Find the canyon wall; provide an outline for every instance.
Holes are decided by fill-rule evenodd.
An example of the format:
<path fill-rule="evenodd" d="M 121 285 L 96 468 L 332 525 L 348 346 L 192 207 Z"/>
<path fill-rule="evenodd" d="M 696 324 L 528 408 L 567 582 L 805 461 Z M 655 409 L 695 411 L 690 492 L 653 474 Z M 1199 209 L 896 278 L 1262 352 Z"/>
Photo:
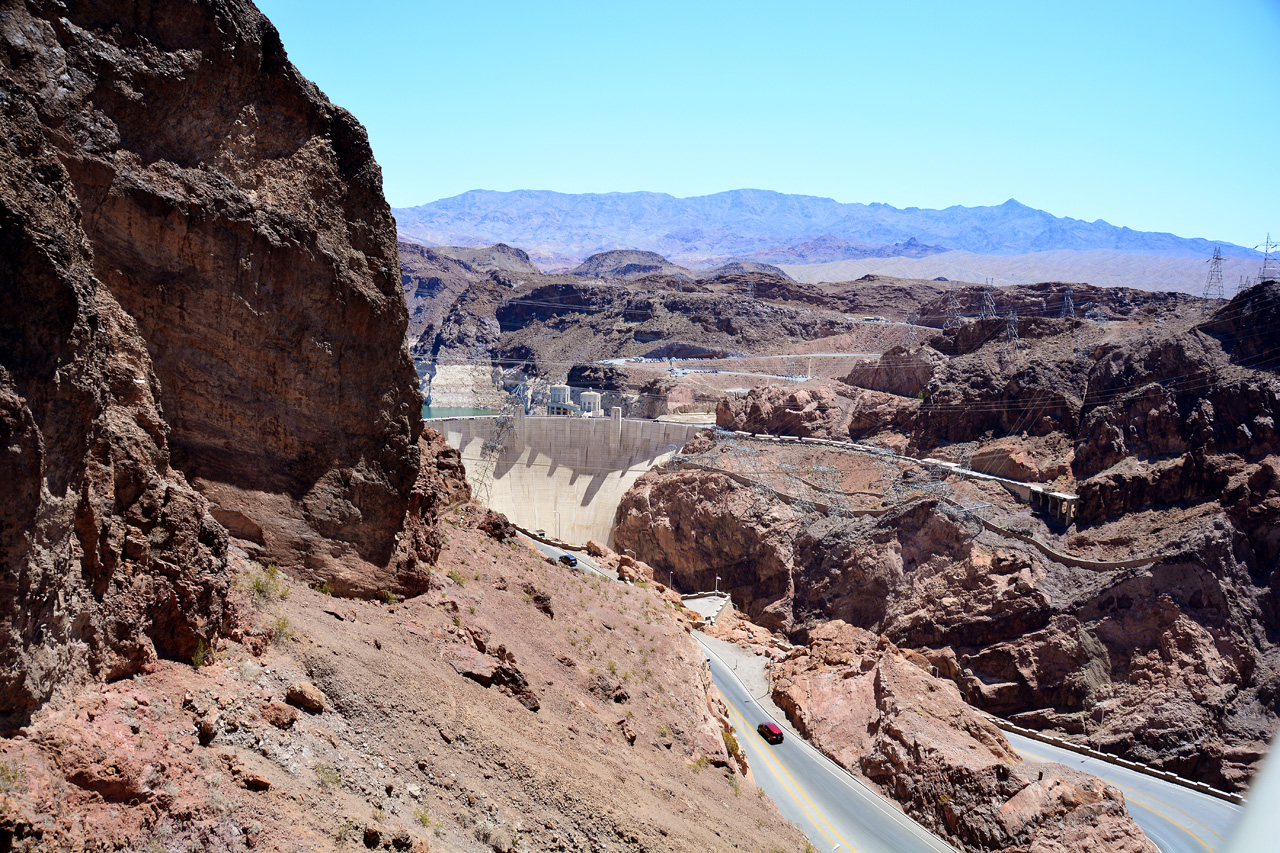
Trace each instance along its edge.
<path fill-rule="evenodd" d="M 187 659 L 222 627 L 228 532 L 253 555 L 351 594 L 422 591 L 440 543 L 433 510 L 458 485 L 456 455 L 423 434 L 415 373 L 404 345 L 406 311 L 399 279 L 394 226 L 364 129 L 293 69 L 272 26 L 249 2 L 118 2 L 8 5 L 0 21 L 0 146 L 0 286 L 7 309 L 0 321 L 0 466 L 7 488 L 0 505 L 0 717 L 17 723 L 59 687 L 85 677 L 121 677 L 157 656 Z"/>

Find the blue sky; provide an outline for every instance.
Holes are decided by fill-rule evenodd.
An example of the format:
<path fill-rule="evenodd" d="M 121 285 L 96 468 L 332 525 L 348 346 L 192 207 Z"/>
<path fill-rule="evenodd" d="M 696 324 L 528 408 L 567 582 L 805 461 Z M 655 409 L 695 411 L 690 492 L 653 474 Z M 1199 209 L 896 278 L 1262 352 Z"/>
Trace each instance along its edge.
<path fill-rule="evenodd" d="M 419 3 L 259 0 L 299 69 L 367 126 L 392 206 L 412 206 L 473 189 L 593 192 L 648 190 L 688 196 L 749 187 L 908 207 L 998 204 L 1010 197 L 1058 215 L 1253 246 L 1280 226 L 1280 0 L 1228 0 L 1224 2 L 846 2 Z"/>

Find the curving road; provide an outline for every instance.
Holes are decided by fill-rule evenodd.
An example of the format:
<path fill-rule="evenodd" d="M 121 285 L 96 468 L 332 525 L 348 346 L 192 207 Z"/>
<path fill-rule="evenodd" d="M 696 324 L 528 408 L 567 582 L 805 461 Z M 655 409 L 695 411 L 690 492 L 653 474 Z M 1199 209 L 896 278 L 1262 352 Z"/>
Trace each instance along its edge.
<path fill-rule="evenodd" d="M 613 581 L 619 580 L 616 573 L 603 569 L 582 552 L 571 551 L 559 548 L 533 539 L 520 532 L 519 537 L 540 552 L 556 560 L 562 555 L 569 554 L 576 557 L 578 561 L 577 567 L 588 572 Z"/>
<path fill-rule="evenodd" d="M 784 720 L 777 720 L 789 734 L 781 745 L 769 746 L 755 731 L 756 724 L 773 718 L 737 675 L 745 671 L 723 660 L 710 642 L 695 634 L 707 655 L 714 682 L 723 695 L 758 784 L 771 797 L 785 817 L 797 825 L 818 849 L 865 853 L 895 853 L 899 851 L 954 851 L 879 795 L 849 775 L 798 736 L 791 733 Z M 1231 833 L 1244 811 L 1241 806 L 1138 772 L 1007 732 L 1010 743 L 1030 762 L 1051 761 L 1080 768 L 1118 787 L 1124 793 L 1131 816 L 1163 853 L 1226 853 Z M 757 673 L 744 674 L 752 682 Z"/>
<path fill-rule="evenodd" d="M 799 737 L 789 736 L 779 745 L 769 745 L 756 733 L 756 725 L 771 718 L 722 659 L 704 642 L 713 680 L 729 707 L 731 720 L 738 732 L 738 740 L 747 755 L 757 785 L 773 800 L 781 813 L 807 835 L 814 847 L 827 853 L 955 853 L 954 849 L 929 833 L 878 794 L 848 774 Z"/>
<path fill-rule="evenodd" d="M 1124 793 L 1131 815 L 1150 840 L 1165 853 L 1223 853 L 1227 848 L 1227 839 L 1243 812 L 1241 806 L 1135 771 L 1082 755 L 1006 731 L 1009 742 L 1030 762 L 1052 761 L 1084 770 L 1116 786 Z"/>

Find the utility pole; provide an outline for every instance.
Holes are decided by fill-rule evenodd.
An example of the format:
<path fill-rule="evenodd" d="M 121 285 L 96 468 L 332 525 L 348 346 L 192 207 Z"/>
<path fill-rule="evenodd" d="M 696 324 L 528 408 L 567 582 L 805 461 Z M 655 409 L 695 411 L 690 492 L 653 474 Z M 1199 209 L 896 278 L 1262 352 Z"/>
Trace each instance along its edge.
<path fill-rule="evenodd" d="M 1210 300 L 1220 300 L 1224 298 L 1222 279 L 1222 267 L 1223 257 L 1220 251 L 1220 247 L 1216 247 L 1213 256 L 1207 262 L 1210 266 L 1205 285 L 1201 296 L 1205 300 L 1202 304 L 1202 315 L 1208 313 Z"/>

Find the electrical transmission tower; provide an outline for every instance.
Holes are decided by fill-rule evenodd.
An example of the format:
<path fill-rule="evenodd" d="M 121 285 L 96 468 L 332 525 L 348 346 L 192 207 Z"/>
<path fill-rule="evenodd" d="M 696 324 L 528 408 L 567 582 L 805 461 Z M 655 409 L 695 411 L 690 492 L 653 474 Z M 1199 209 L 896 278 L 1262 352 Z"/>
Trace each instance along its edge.
<path fill-rule="evenodd" d="M 956 295 L 956 291 L 953 289 L 948 291 L 945 307 L 945 313 L 943 329 L 944 331 L 960 327 L 961 323 L 961 309 Z"/>
<path fill-rule="evenodd" d="M 755 298 L 755 284 L 754 280 L 749 280 L 747 283 L 747 296 L 750 300 Z"/>
<path fill-rule="evenodd" d="M 996 319 L 998 316 L 995 306 L 995 302 L 994 298 L 995 292 L 991 279 L 988 278 L 982 292 L 982 298 L 979 316 L 979 320 L 987 320 Z"/>
<path fill-rule="evenodd" d="M 1239 280 L 1234 294 L 1237 295 L 1244 291 L 1249 289 L 1253 284 L 1252 278 L 1247 276 L 1241 276 Z"/>
<path fill-rule="evenodd" d="M 1220 300 L 1224 298 L 1222 279 L 1222 263 L 1224 259 L 1220 251 L 1220 247 L 1216 247 L 1212 258 L 1207 261 L 1210 265 L 1208 275 L 1202 295 L 1205 301 L 1202 305 L 1202 315 L 1209 311 L 1209 300 Z"/>
<path fill-rule="evenodd" d="M 1073 288 L 1069 286 L 1064 291 L 1062 309 L 1060 315 L 1062 319 L 1075 319 L 1074 296 Z"/>
<path fill-rule="evenodd" d="M 780 462 L 778 466 L 785 474 L 791 507 L 799 514 L 803 516 L 811 515 L 816 511 L 816 507 L 809 494 L 812 490 L 809 485 L 798 473 L 801 469 L 797 466 Z"/>
<path fill-rule="evenodd" d="M 1018 357 L 1019 343 L 1017 324 L 1018 319 L 1015 311 L 1010 310 L 1006 317 L 1004 337 L 1003 357 L 1007 363 L 1015 363 Z"/>
<path fill-rule="evenodd" d="M 1280 281 L 1280 244 L 1272 240 L 1268 232 L 1265 242 L 1259 248 L 1263 248 L 1264 258 L 1257 279 L 1259 283 L 1266 281 Z"/>
<path fill-rule="evenodd" d="M 480 502 L 486 506 L 490 505 L 493 480 L 496 467 L 503 452 L 512 438 L 517 409 L 524 411 L 524 403 L 519 388 L 517 392 L 511 393 L 505 398 L 495 419 L 493 431 L 482 444 L 474 478 L 475 492 Z"/>

